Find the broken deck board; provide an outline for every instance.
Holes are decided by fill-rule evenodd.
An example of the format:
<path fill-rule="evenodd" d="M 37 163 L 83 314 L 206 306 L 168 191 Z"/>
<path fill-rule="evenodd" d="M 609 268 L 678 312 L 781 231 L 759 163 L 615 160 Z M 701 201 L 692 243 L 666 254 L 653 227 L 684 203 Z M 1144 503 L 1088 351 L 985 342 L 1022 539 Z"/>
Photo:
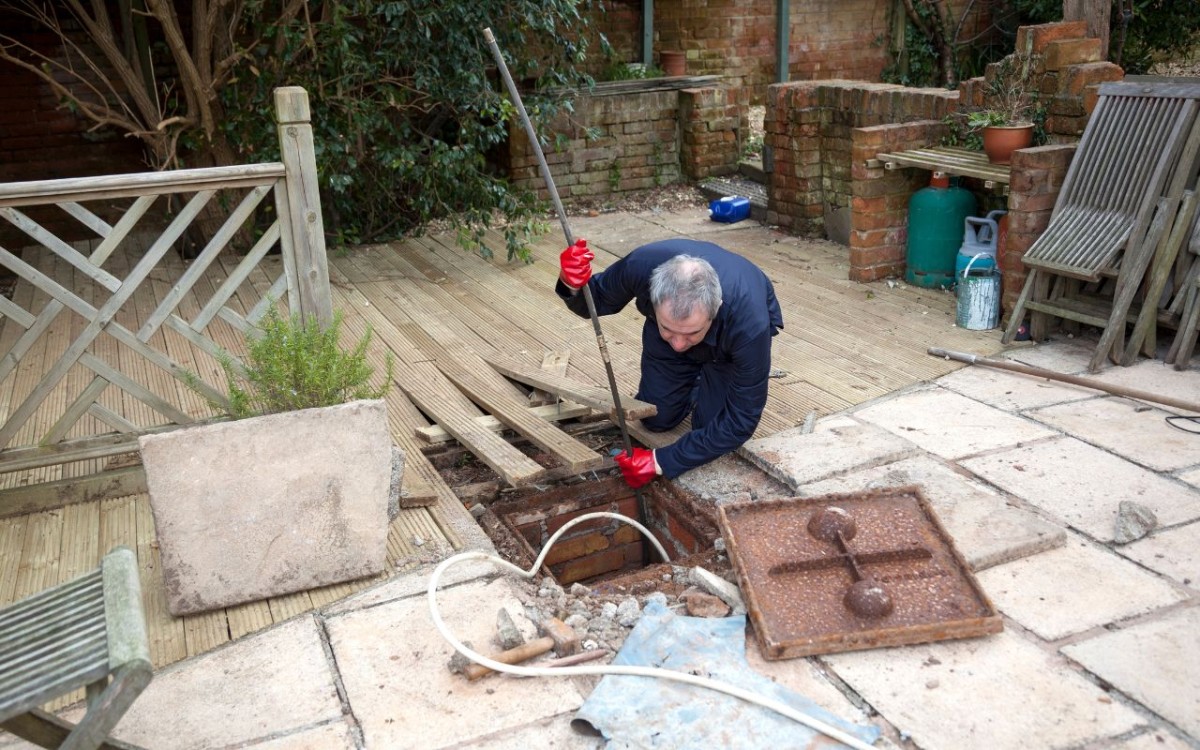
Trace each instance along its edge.
<path fill-rule="evenodd" d="M 585 416 L 592 413 L 591 409 L 580 404 L 565 401 L 557 403 L 527 408 L 530 414 L 538 418 L 553 422 Z M 416 433 L 421 439 L 430 444 L 452 441 L 454 438 L 439 425 L 434 425 L 418 429 Z M 505 424 L 491 415 L 474 418 L 479 425 L 495 432 L 500 432 L 505 428 Z"/>
<path fill-rule="evenodd" d="M 611 392 L 602 388 L 544 371 L 511 358 L 497 355 L 484 357 L 492 367 L 507 376 L 563 398 L 577 402 L 615 418 L 616 411 Z M 621 397 L 621 406 L 626 420 L 641 419 L 654 415 L 657 411 L 654 405 L 628 397 Z"/>

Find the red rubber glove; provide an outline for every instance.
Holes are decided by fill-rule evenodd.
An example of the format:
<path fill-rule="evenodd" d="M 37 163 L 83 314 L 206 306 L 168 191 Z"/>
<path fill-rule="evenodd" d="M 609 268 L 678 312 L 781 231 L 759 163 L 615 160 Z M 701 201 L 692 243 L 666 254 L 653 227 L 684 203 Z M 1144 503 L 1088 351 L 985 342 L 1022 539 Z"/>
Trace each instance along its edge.
<path fill-rule="evenodd" d="M 568 286 L 574 289 L 579 289 L 586 285 L 592 274 L 591 265 L 594 255 L 587 247 L 585 239 L 577 239 L 574 244 L 564 250 L 560 256 L 560 278 Z"/>
<path fill-rule="evenodd" d="M 648 483 L 660 473 L 653 451 L 634 447 L 631 455 L 626 452 L 621 452 L 614 459 L 620 468 L 625 481 L 632 489 L 637 489 Z"/>

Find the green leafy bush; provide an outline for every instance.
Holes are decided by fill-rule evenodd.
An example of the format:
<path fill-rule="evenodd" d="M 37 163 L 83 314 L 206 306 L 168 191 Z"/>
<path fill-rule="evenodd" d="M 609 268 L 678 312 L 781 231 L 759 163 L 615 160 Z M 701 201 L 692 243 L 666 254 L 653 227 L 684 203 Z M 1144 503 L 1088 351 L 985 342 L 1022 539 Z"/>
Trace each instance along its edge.
<path fill-rule="evenodd" d="M 227 141 L 239 148 L 238 161 L 270 161 L 278 158 L 276 135 L 261 123 L 271 108 L 272 89 L 282 85 L 303 85 L 312 99 L 314 137 L 326 228 L 333 243 L 352 244 L 393 238 L 417 232 L 433 219 L 448 218 L 460 229 L 460 241 L 490 257 L 484 234 L 492 225 L 503 229 L 507 257 L 528 257 L 527 242 L 546 225 L 533 219 L 544 211 L 532 192 L 514 190 L 494 165 L 505 148 L 517 114 L 501 84 L 481 30 L 491 27 L 515 80 L 535 89 L 522 95 L 532 120 L 539 125 L 573 110 L 566 92 L 591 85 L 592 80 L 579 69 L 589 45 L 591 0 L 480 0 L 439 3 L 379 2 L 372 0 L 308 3 L 307 11 L 285 18 L 263 11 L 271 4 L 258 0 L 243 18 L 247 27 L 239 37 L 262 41 L 245 51 L 241 75 L 218 91 L 228 117 L 221 123 Z M 560 93 L 540 96 L 542 88 Z"/>
<path fill-rule="evenodd" d="M 335 405 L 359 399 L 383 398 L 392 379 L 393 359 L 389 353 L 385 378 L 379 387 L 371 387 L 370 382 L 374 371 L 365 356 L 373 334 L 370 327 L 350 352 L 343 350 L 340 344 L 341 312 L 336 313 L 330 326 L 322 328 L 314 316 L 304 321 L 298 316 L 284 319 L 272 305 L 257 327 L 258 335 L 247 337 L 247 354 L 244 369 L 227 356 L 220 361 L 226 377 L 229 396 L 228 414 L 236 418 Z M 216 409 L 226 410 L 225 404 L 211 403 Z"/>

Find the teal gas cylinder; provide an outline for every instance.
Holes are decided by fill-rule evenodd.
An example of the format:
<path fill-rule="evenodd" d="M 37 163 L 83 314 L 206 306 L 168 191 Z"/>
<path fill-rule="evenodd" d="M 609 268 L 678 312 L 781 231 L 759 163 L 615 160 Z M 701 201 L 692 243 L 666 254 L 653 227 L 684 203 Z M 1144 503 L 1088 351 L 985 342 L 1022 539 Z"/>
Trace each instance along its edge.
<path fill-rule="evenodd" d="M 929 186 L 914 193 L 909 202 L 906 281 L 911 284 L 927 288 L 952 286 L 955 282 L 956 258 L 962 244 L 964 221 L 976 211 L 976 199 L 970 191 L 950 184 L 950 177 L 935 171 Z"/>

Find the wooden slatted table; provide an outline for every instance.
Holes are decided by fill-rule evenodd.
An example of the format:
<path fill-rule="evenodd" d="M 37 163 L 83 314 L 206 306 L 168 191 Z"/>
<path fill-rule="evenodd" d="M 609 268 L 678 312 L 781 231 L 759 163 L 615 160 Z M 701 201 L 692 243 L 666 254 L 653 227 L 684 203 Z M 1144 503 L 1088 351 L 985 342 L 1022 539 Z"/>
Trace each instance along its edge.
<path fill-rule="evenodd" d="M 875 160 L 868 161 L 868 166 L 876 166 L 880 164 L 889 170 L 901 168 L 915 167 L 948 174 L 975 178 L 983 180 L 986 189 L 999 189 L 1002 194 L 1007 194 L 1010 180 L 1010 166 L 990 163 L 985 153 L 954 147 L 932 147 L 934 148 L 908 150 L 892 153 L 878 153 Z"/>

